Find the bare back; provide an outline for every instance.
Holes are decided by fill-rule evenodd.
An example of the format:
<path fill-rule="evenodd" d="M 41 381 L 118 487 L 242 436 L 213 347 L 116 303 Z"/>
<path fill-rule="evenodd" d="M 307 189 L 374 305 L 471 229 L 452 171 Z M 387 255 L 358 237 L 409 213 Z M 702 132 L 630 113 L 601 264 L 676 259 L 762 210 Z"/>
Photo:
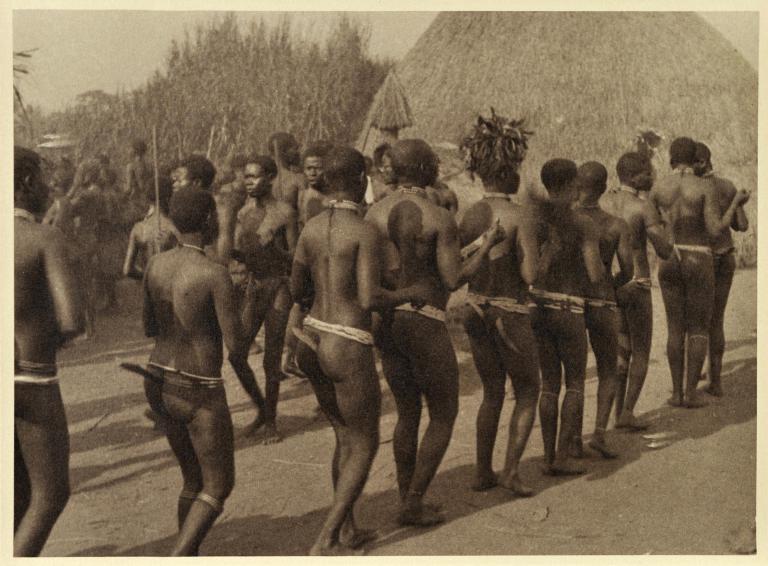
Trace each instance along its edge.
<path fill-rule="evenodd" d="M 339 324 L 367 330 L 371 324 L 370 312 L 363 308 L 359 299 L 361 288 L 371 284 L 379 285 L 378 274 L 370 271 L 377 267 L 378 235 L 373 227 L 352 211 L 330 209 L 321 212 L 309 220 L 301 234 L 294 261 L 303 264 L 310 270 L 314 292 L 314 301 L 310 313 L 313 317 L 332 324 Z"/>
<path fill-rule="evenodd" d="M 445 308 L 451 290 L 457 283 L 460 267 L 460 251 L 457 226 L 451 213 L 429 201 L 425 191 L 405 191 L 400 190 L 371 206 L 366 218 L 390 244 L 388 248 L 388 269 L 397 268 L 397 289 L 417 284 L 425 284 L 432 290 L 425 298 L 427 304 L 441 309 Z"/>
<path fill-rule="evenodd" d="M 210 260 L 197 250 L 181 247 L 154 256 L 149 264 L 144 284 L 145 294 L 145 327 L 148 335 L 156 338 L 155 348 L 150 357 L 150 361 L 160 365 L 203 376 L 219 377 L 223 360 L 222 333 L 217 310 L 228 305 L 234 313 L 234 295 L 231 281 L 225 267 Z"/>
<path fill-rule="evenodd" d="M 651 201 L 668 216 L 676 244 L 709 246 L 710 238 L 707 228 L 707 214 L 714 214 L 718 219 L 720 215 L 707 182 L 691 173 L 674 172 L 659 180 L 654 187 L 651 194 Z"/>
<path fill-rule="evenodd" d="M 588 263 L 601 262 L 599 251 L 599 231 L 591 219 L 578 209 L 556 211 L 547 205 L 531 206 L 539 220 L 537 239 L 545 257 L 540 268 L 536 287 L 543 290 L 582 297 L 587 296 L 591 287 Z"/>
<path fill-rule="evenodd" d="M 600 208 L 581 208 L 582 213 L 591 219 L 596 229 L 599 240 L 599 252 L 606 276 L 602 279 L 600 283 L 591 285 L 587 296 L 602 299 L 615 300 L 614 283 L 612 275 L 612 269 L 614 257 L 618 257 L 623 269 L 625 262 L 629 262 L 632 255 L 629 244 L 630 238 L 629 226 L 624 220 L 605 211 Z"/>
<path fill-rule="evenodd" d="M 533 283 L 538 255 L 538 246 L 535 236 L 535 224 L 523 214 L 523 210 L 520 205 L 503 198 L 485 198 L 470 207 L 464 214 L 459 228 L 461 247 L 466 246 L 481 236 L 498 220 L 506 237 L 491 249 L 478 271 L 469 283 L 469 288 L 472 292 L 491 297 L 510 297 L 522 301 L 526 300 L 529 285 Z"/>
<path fill-rule="evenodd" d="M 24 361 L 51 364 L 55 363 L 57 349 L 64 338 L 77 333 L 82 327 L 83 322 L 82 303 L 76 280 L 65 251 L 65 238 L 61 231 L 54 227 L 38 224 L 24 219 L 14 218 L 14 239 L 15 359 Z"/>

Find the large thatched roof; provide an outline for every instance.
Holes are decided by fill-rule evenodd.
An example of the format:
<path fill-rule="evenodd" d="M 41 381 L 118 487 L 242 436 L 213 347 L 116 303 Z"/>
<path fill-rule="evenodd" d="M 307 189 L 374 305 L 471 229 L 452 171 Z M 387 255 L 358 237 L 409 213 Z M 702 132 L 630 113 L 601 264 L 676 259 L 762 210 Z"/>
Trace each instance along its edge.
<path fill-rule="evenodd" d="M 709 143 L 717 166 L 728 163 L 740 166 L 757 163 L 757 73 L 716 30 L 694 13 L 616 12 L 449 12 L 440 14 L 396 69 L 412 110 L 414 126 L 401 132 L 401 137 L 422 137 L 434 143 L 446 141 L 456 144 L 480 112 L 487 113 L 490 105 L 505 116 L 526 119 L 526 124 L 537 133 L 531 138 L 527 162 L 538 168 L 549 157 L 560 156 L 576 160 L 599 159 L 611 170 L 620 154 L 628 149 L 640 126 L 663 132 L 668 142 L 677 135 L 689 135 Z M 370 135 L 364 149 L 368 154 L 379 140 Z"/>
<path fill-rule="evenodd" d="M 399 82 L 394 71 L 390 71 L 381 87 L 375 96 L 368 115 L 368 123 L 373 127 L 381 129 L 399 130 L 414 125 L 407 99 L 402 87 Z"/>

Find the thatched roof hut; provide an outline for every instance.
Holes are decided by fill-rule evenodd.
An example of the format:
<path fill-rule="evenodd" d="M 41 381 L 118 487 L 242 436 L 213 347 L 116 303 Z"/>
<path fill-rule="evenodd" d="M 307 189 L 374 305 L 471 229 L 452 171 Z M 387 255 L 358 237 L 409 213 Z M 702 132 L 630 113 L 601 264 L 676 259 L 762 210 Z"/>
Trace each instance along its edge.
<path fill-rule="evenodd" d="M 367 116 L 364 130 L 361 135 L 360 145 L 370 145 L 367 140 L 374 142 L 374 137 L 376 145 L 384 141 L 392 142 L 397 139 L 399 131 L 414 125 L 406 94 L 394 71 L 390 71 L 381 87 L 375 96 Z M 374 128 L 378 130 L 378 134 L 372 131 Z"/>
<path fill-rule="evenodd" d="M 558 156 L 580 161 L 598 159 L 612 172 L 621 153 L 631 148 L 640 127 L 664 133 L 663 153 L 672 138 L 685 134 L 709 143 L 717 169 L 749 166 L 754 172 L 757 155 L 757 73 L 723 36 L 694 13 L 624 12 L 448 12 L 440 14 L 395 69 L 408 96 L 415 126 L 401 132 L 401 137 L 422 137 L 431 142 L 458 142 L 481 113 L 493 105 L 500 114 L 526 119 L 526 125 L 536 132 L 521 174 L 532 179 L 545 159 Z M 363 150 L 369 154 L 377 141 L 369 139 Z"/>

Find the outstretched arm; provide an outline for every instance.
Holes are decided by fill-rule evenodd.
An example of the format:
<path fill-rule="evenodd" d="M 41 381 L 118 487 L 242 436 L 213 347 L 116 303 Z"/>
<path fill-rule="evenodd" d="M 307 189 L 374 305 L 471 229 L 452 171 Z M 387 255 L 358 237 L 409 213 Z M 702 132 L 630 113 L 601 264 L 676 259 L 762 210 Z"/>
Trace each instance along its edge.
<path fill-rule="evenodd" d="M 81 334 L 85 328 L 85 313 L 83 299 L 65 248 L 63 234 L 56 230 L 43 249 L 43 256 L 46 278 L 56 317 L 58 333 L 62 344 Z"/>

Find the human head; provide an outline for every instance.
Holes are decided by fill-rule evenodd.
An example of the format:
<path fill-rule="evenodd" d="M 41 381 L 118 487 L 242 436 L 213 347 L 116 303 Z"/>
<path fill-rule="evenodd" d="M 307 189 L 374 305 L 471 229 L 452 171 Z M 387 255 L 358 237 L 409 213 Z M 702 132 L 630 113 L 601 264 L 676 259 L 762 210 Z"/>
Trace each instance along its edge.
<path fill-rule="evenodd" d="M 177 191 L 183 188 L 191 187 L 203 190 L 209 190 L 216 175 L 216 169 L 212 163 L 205 157 L 201 155 L 190 155 L 179 163 L 175 173 L 174 190 Z"/>
<path fill-rule="evenodd" d="M 315 142 L 307 147 L 302 156 L 303 171 L 309 187 L 319 190 L 323 172 L 323 161 L 324 157 L 330 149 L 330 145 L 325 142 Z"/>
<path fill-rule="evenodd" d="M 616 168 L 617 176 L 622 184 L 640 191 L 649 191 L 653 185 L 653 170 L 652 165 L 648 157 L 638 152 L 628 152 L 621 156 L 617 163 Z"/>
<path fill-rule="evenodd" d="M 203 244 L 214 242 L 218 231 L 218 227 L 215 202 L 210 192 L 193 187 L 186 187 L 175 192 L 170 201 L 170 219 L 181 234 L 201 233 L 203 237 Z"/>
<path fill-rule="evenodd" d="M 277 168 L 275 162 L 271 157 L 264 155 L 254 155 L 247 158 L 244 173 L 244 179 L 246 191 L 249 197 L 259 197 L 264 196 L 270 193 L 272 188 L 272 183 L 277 174 Z"/>
<path fill-rule="evenodd" d="M 556 205 L 571 205 L 577 195 L 575 183 L 577 176 L 577 168 L 574 162 L 566 159 L 557 158 L 548 161 L 542 166 L 540 177 L 548 193 L 550 202 Z"/>
<path fill-rule="evenodd" d="M 41 168 L 41 158 L 36 152 L 21 146 L 14 146 L 14 206 L 35 214 L 43 213 L 47 204 L 48 188 L 42 179 Z"/>
<path fill-rule="evenodd" d="M 274 159 L 280 158 L 285 166 L 298 166 L 300 158 L 298 142 L 292 134 L 284 132 L 276 132 L 269 137 L 268 144 L 268 151 L 270 156 Z"/>
<path fill-rule="evenodd" d="M 425 187 L 433 185 L 437 177 L 438 171 L 438 160 L 437 156 L 426 142 L 420 139 L 407 139 L 397 141 L 391 149 L 389 155 L 391 159 L 393 173 L 398 183 L 409 184 L 419 187 Z"/>
<path fill-rule="evenodd" d="M 146 154 L 147 148 L 146 143 L 140 139 L 136 139 L 131 143 L 131 148 L 133 155 L 138 157 L 142 157 Z"/>
<path fill-rule="evenodd" d="M 365 172 L 365 161 L 363 155 L 357 150 L 348 147 L 338 146 L 329 150 L 324 159 L 324 194 L 342 193 L 348 199 L 362 204 L 367 186 L 367 180 Z"/>
<path fill-rule="evenodd" d="M 596 202 L 605 191 L 607 186 L 607 170 L 601 163 L 593 161 L 582 163 L 577 170 L 577 181 L 580 202 Z"/>
<path fill-rule="evenodd" d="M 161 212 L 167 216 L 169 213 L 170 201 L 174 193 L 173 186 L 173 180 L 167 167 L 165 171 L 161 170 L 158 176 L 158 181 L 160 208 Z M 146 202 L 150 205 L 154 205 L 156 199 L 154 187 L 154 183 L 147 188 L 145 196 Z"/>
<path fill-rule="evenodd" d="M 673 169 L 680 166 L 693 166 L 696 160 L 696 142 L 692 139 L 688 137 L 678 137 L 670 144 L 670 165 Z"/>
<path fill-rule="evenodd" d="M 711 152 L 707 145 L 701 142 L 696 142 L 696 148 L 694 169 L 695 175 L 702 176 L 712 171 L 713 168 L 711 160 Z"/>

